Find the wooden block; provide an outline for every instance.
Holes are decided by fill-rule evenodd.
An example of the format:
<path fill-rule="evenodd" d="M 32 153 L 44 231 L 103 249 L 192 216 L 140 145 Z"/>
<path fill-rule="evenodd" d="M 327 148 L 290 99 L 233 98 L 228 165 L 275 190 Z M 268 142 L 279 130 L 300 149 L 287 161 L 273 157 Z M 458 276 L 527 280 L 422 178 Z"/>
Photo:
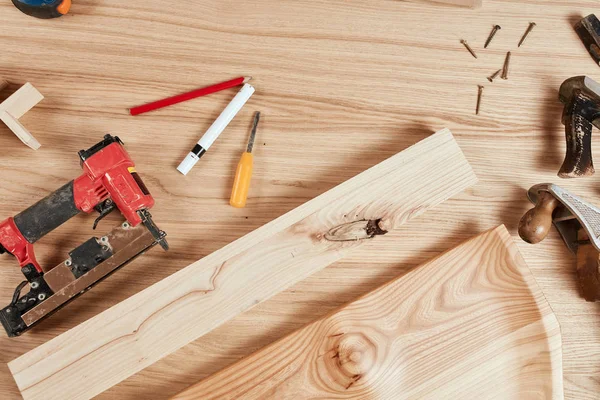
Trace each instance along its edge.
<path fill-rule="evenodd" d="M 333 241 L 326 239 L 331 229 L 359 221 L 381 220 L 379 224 L 383 229 L 393 229 L 474 184 L 477 178 L 448 129 L 435 134 L 187 267 L 155 284 L 104 312 L 9 363 L 9 367 L 24 399 L 84 399 L 91 398 L 207 333 L 236 316 L 340 259 L 351 250 L 369 240 Z M 372 240 L 385 239 L 385 235 Z"/>
<path fill-rule="evenodd" d="M 399 278 L 215 374 L 175 396 L 174 400 L 243 399 L 404 399 L 563 399 L 561 334 L 557 320 L 505 227 L 501 226 L 470 240 Z"/>
<path fill-rule="evenodd" d="M 41 145 L 23 125 L 17 120 L 44 98 L 42 94 L 30 83 L 27 83 L 0 104 L 0 118 L 23 143 L 35 150 L 39 149 Z M 0 81 L 0 90 L 3 88 L 2 83 L 6 84 L 6 81 Z"/>
<path fill-rule="evenodd" d="M 25 144 L 29 147 L 35 150 L 40 149 L 41 145 L 29 131 L 14 117 L 10 114 L 5 111 L 0 114 L 0 118 L 19 139 Z"/>
<path fill-rule="evenodd" d="M 37 104 L 45 97 L 30 83 L 26 83 L 19 89 L 3 102 L 0 105 L 0 111 L 6 111 L 15 118 L 19 119 L 27 112 Z"/>

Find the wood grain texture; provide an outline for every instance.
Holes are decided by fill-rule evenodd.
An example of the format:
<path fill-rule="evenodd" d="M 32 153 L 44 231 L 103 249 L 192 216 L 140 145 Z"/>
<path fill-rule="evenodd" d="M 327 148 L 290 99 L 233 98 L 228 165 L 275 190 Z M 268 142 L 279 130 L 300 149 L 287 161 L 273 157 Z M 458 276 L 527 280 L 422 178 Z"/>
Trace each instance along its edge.
<path fill-rule="evenodd" d="M 368 294 L 178 394 L 172 400 L 247 399 L 442 399 L 563 399 L 561 338 L 558 322 L 505 227 L 501 226 L 476 237 Z"/>
<path fill-rule="evenodd" d="M 474 184 L 477 180 L 451 133 L 446 129 L 435 134 L 204 258 L 8 364 L 24 399 L 89 399 L 216 328 L 229 320 L 340 259 L 352 249 L 370 240 L 331 241 L 325 237 L 333 228 L 357 221 L 377 221 L 383 231 L 392 230 Z"/>
<path fill-rule="evenodd" d="M 482 4 L 482 0 L 426 0 L 431 2 L 452 5 L 456 6 L 473 8 L 477 8 L 481 7 Z"/>
<path fill-rule="evenodd" d="M 173 1 L 165 13 L 164 1 L 76 0 L 70 14 L 53 21 L 41 21 L 22 14 L 8 1 L 0 1 L 0 76 L 12 83 L 0 93 L 0 102 L 29 80 L 46 98 L 20 119 L 44 146 L 34 153 L 0 123 L 0 219 L 16 214 L 81 173 L 77 151 L 98 142 L 107 132 L 121 137 L 156 201 L 152 216 L 169 235 L 170 253 L 152 250 L 25 335 L 15 340 L 0 336 L 0 399 L 16 400 L 22 398 L 6 363 L 328 190 L 448 125 L 480 180 L 477 185 L 369 245 L 357 248 L 347 257 L 227 323 L 98 396 L 100 400 L 159 400 L 170 396 L 385 283 L 476 234 L 503 223 L 517 240 L 516 224 L 530 207 L 525 191 L 535 183 L 554 182 L 600 205 L 600 174 L 584 180 L 561 181 L 555 176 L 564 158 L 565 138 L 557 89 L 567 77 L 586 74 L 596 77 L 599 71 L 571 26 L 577 19 L 599 10 L 597 0 L 556 1 L 486 0 L 480 9 L 469 9 L 413 0 L 257 0 L 247 7 L 230 0 Z M 562 326 L 565 397 L 570 400 L 597 400 L 600 389 L 600 305 L 585 302 L 580 296 L 574 256 L 567 251 L 555 229 L 543 243 L 534 246 L 515 240 Z M 243 75 L 252 75 L 257 92 L 189 176 L 182 178 L 175 168 L 236 93 L 234 89 L 137 117 L 128 116 L 127 108 Z M 44 267 L 61 263 L 71 249 L 96 234 L 91 228 L 94 217 L 80 215 L 36 244 L 38 259 Z M 235 168 L 246 145 L 254 111 L 263 113 L 256 144 L 253 180 L 247 207 L 239 211 L 228 205 Z M 22 277 L 13 258 L 0 254 L 0 304 L 7 304 Z M 513 51 L 509 81 L 484 79 L 502 67 L 507 51 Z M 478 84 L 486 85 L 479 117 L 474 116 Z M 121 221 L 115 212 L 97 230 L 104 233 Z M 488 49 L 482 47 L 494 24 L 503 26 Z M 516 47 L 530 21 L 538 24 L 521 48 Z M 465 38 L 479 54 L 475 61 L 459 42 Z M 594 132 L 593 154 L 600 155 L 600 141 Z"/>

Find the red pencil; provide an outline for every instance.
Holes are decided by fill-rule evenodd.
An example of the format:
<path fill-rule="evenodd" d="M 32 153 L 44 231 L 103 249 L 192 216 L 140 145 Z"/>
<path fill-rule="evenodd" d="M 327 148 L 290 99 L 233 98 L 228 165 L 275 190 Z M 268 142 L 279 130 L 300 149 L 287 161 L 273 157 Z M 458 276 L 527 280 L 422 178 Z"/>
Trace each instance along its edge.
<path fill-rule="evenodd" d="M 143 105 L 129 109 L 129 112 L 132 116 L 137 115 L 176 104 L 185 101 L 210 94 L 220 91 L 243 84 L 250 80 L 252 77 L 240 77 L 235 79 L 192 91 Z"/>

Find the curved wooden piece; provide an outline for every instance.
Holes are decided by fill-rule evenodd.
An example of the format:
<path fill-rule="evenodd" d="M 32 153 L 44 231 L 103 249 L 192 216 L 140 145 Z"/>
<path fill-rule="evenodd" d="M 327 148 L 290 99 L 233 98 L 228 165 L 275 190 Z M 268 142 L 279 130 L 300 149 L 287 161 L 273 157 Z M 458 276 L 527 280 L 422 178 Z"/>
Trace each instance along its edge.
<path fill-rule="evenodd" d="M 269 346 L 177 395 L 176 400 L 209 399 L 300 399 L 317 398 L 354 399 L 488 399 L 563 398 L 561 337 L 558 322 L 506 229 L 501 226 L 470 240 L 450 251 L 321 319 Z"/>

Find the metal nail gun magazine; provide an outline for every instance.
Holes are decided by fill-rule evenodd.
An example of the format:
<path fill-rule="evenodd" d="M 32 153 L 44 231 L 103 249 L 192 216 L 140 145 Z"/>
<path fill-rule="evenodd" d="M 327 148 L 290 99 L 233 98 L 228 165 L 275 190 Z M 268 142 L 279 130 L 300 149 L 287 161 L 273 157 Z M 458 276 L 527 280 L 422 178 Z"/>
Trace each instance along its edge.
<path fill-rule="evenodd" d="M 135 166 L 119 138 L 107 134 L 102 141 L 88 149 L 79 152 L 83 174 L 17 215 L 0 222 L 0 253 L 9 253 L 15 256 L 26 279 L 15 290 L 10 304 L 0 310 L 0 320 L 9 337 L 18 336 L 115 271 L 157 244 L 167 251 L 166 233 L 154 224 L 149 210 L 154 204 L 154 199 L 135 170 Z M 117 208 L 127 221 L 104 236 L 91 238 L 70 252 L 66 260 L 45 273 L 36 260 L 33 245 L 38 240 L 81 212 L 90 213 L 95 210 L 100 214 L 94 223 L 94 230 L 99 221 Z M 30 291 L 24 294 L 20 294 L 28 284 Z"/>

